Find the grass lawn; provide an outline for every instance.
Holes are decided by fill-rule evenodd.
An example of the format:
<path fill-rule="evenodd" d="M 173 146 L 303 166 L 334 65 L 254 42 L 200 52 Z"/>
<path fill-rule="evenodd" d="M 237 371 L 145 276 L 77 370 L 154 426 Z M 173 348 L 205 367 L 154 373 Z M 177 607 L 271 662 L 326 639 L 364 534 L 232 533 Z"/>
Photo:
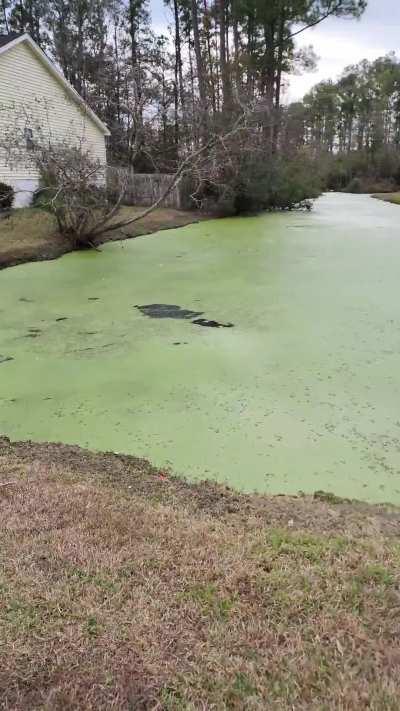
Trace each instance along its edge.
<path fill-rule="evenodd" d="M 69 243 L 57 233 L 57 228 L 54 218 L 46 211 L 36 208 L 13 210 L 9 218 L 0 220 L 0 268 L 28 261 L 56 258 L 71 249 Z M 199 213 L 187 211 L 180 211 L 169 208 L 159 208 L 140 221 L 126 228 L 123 234 L 117 231 L 113 233 L 105 234 L 101 242 L 146 234 L 167 228 L 179 227 L 201 219 Z M 117 218 L 134 216 L 144 209 L 140 207 L 123 207 Z"/>
<path fill-rule="evenodd" d="M 397 192 L 393 193 L 381 193 L 373 194 L 372 197 L 381 200 L 395 204 L 400 205 L 400 192 Z"/>
<path fill-rule="evenodd" d="M 189 485 L 132 458 L 88 453 L 76 448 L 53 445 L 12 444 L 0 438 L 0 569 L 0 694 L 2 709 L 29 710 L 159 709 L 164 711 L 243 709 L 368 709 L 397 711 L 400 705 L 399 536 L 400 512 L 389 508 L 342 502 L 322 494 L 315 499 L 238 495 L 211 484 Z"/>

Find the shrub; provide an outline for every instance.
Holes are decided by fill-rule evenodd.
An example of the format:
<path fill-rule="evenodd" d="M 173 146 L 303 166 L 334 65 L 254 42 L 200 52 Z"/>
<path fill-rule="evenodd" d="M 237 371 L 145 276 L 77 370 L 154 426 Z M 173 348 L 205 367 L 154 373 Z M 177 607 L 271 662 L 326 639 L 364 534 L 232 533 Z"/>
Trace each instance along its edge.
<path fill-rule="evenodd" d="M 349 167 L 344 164 L 340 159 L 329 164 L 325 177 L 325 183 L 326 189 L 336 191 L 343 191 L 351 178 L 351 173 Z"/>
<path fill-rule="evenodd" d="M 350 181 L 346 187 L 345 192 L 357 194 L 359 194 L 363 192 L 363 188 L 361 179 L 357 177 L 353 177 Z"/>
<path fill-rule="evenodd" d="M 5 210 L 11 209 L 14 202 L 15 196 L 15 192 L 12 186 L 2 182 L 0 182 L 0 211 Z"/>
<path fill-rule="evenodd" d="M 203 207 L 221 216 L 235 215 L 266 210 L 291 210 L 305 206 L 309 209 L 310 205 L 308 201 L 317 197 L 321 194 L 321 182 L 308 157 L 302 154 L 298 154 L 292 158 L 272 157 L 267 159 L 261 154 L 256 155 L 252 153 L 239 155 L 237 165 L 222 168 L 218 181 L 211 184 L 203 183 L 201 198 Z"/>
<path fill-rule="evenodd" d="M 385 147 L 378 150 L 354 150 L 347 153 L 333 154 L 321 154 L 316 158 L 315 169 L 320 171 L 324 182 L 325 189 L 338 191 L 366 193 L 390 191 L 395 191 L 400 183 L 400 155 L 391 148 Z"/>
<path fill-rule="evenodd" d="M 114 201 L 107 190 L 105 178 L 105 166 L 100 163 L 82 143 L 67 142 L 48 144 L 44 142 L 36 145 L 36 149 L 32 157 L 41 175 L 41 186 L 35 197 L 35 205 L 51 212 L 56 219 L 60 234 L 69 239 L 75 248 L 93 246 L 93 235 L 96 230 L 106 226 L 118 209 L 120 200 L 114 196 Z M 121 186 L 121 200 L 123 195 L 123 186 Z"/>
<path fill-rule="evenodd" d="M 275 187 L 271 191 L 268 197 L 267 209 L 293 209 L 307 205 L 309 200 L 317 198 L 322 193 L 322 182 L 317 172 L 313 167 L 312 162 L 306 154 L 300 153 L 292 158 L 278 161 L 275 170 Z"/>

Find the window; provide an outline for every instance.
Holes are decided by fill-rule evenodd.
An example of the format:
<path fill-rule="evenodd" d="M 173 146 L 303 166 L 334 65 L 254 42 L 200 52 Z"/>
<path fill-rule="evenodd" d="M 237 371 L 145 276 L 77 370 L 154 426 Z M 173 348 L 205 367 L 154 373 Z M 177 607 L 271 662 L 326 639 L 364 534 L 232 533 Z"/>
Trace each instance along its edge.
<path fill-rule="evenodd" d="M 30 128 L 25 127 L 27 128 L 24 129 L 24 134 L 26 145 L 27 150 L 29 151 L 33 151 L 34 149 L 33 130 Z"/>

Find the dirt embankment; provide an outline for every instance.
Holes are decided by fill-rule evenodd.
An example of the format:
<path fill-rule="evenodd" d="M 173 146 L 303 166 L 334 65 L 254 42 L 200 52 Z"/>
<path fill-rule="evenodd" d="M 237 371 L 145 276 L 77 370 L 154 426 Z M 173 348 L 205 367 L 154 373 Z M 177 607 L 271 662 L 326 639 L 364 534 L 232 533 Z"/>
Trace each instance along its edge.
<path fill-rule="evenodd" d="M 0 269 L 17 265 L 25 262 L 40 261 L 55 259 L 66 253 L 73 251 L 71 244 L 57 233 L 55 222 L 50 214 L 43 210 L 33 209 L 14 210 L 9 217 L 0 219 Z M 119 231 L 107 233 L 96 241 L 97 246 L 109 241 L 125 239 L 153 233 L 162 230 L 181 227 L 209 217 L 198 212 L 180 211 L 169 208 L 158 208 L 142 220 L 126 228 L 123 233 Z M 130 217 L 140 212 L 143 208 L 132 208 L 126 207 L 121 210 L 124 217 Z"/>
<path fill-rule="evenodd" d="M 316 498 L 245 496 L 211 484 L 190 485 L 133 457 L 90 453 L 74 447 L 52 444 L 12 443 L 0 437 L 0 706 L 16 711 L 82 709 L 126 709 L 175 711 L 209 709 L 373 709 L 398 710 L 400 701 L 399 586 L 399 547 L 400 511 L 387 507 L 344 502 L 323 494 Z"/>
<path fill-rule="evenodd" d="M 383 201 L 398 205 L 400 205 L 400 192 L 397 192 L 393 193 L 376 193 L 372 195 L 372 197 Z"/>

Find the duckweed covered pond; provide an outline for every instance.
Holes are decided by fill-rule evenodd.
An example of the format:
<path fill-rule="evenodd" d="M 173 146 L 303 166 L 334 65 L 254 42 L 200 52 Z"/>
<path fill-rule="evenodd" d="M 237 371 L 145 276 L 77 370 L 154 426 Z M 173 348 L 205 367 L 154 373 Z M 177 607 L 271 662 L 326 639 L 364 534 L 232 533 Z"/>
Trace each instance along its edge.
<path fill-rule="evenodd" d="M 0 272 L 0 431 L 13 439 L 49 440 L 136 454 L 191 478 L 213 478 L 241 489 L 277 493 L 331 491 L 338 495 L 374 501 L 400 502 L 400 208 L 362 196 L 330 194 L 320 199 L 312 213 L 291 213 L 211 221 L 101 247 L 103 252 L 70 253 L 57 261 L 20 266 Z M 154 306 L 161 307 L 161 314 L 148 312 Z"/>

